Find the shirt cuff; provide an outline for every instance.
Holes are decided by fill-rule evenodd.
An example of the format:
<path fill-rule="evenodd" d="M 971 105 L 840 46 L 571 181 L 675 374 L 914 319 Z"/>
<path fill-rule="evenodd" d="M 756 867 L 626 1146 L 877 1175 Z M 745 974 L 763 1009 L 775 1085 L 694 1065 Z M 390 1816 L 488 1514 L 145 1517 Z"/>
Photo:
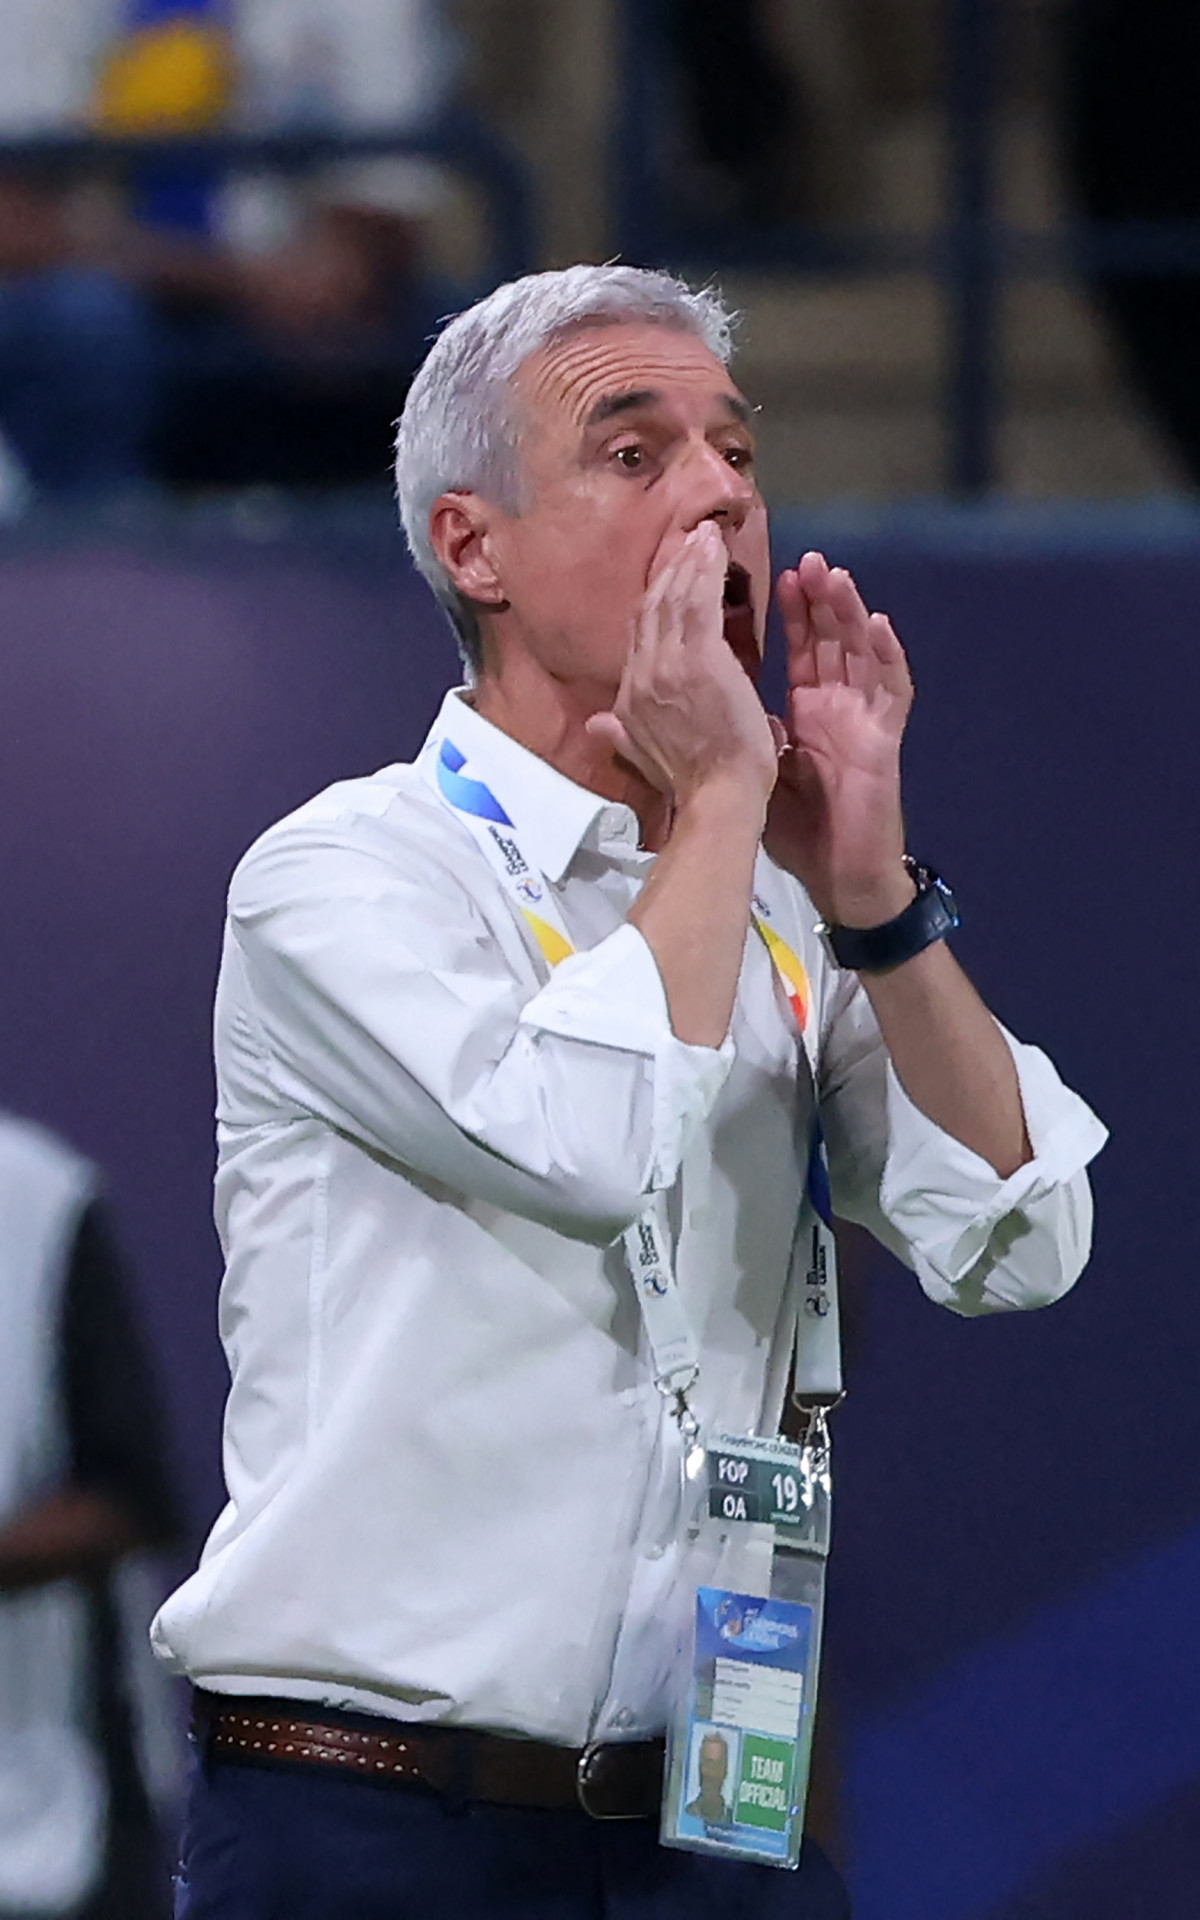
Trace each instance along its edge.
<path fill-rule="evenodd" d="M 554 971 L 548 984 L 521 1010 L 520 1023 L 534 1031 L 642 1056 L 650 1065 L 653 1091 L 650 1184 L 655 1189 L 672 1185 L 692 1135 L 708 1118 L 734 1061 L 734 1045 L 728 1034 L 719 1049 L 685 1043 L 672 1033 L 666 994 L 656 961 L 644 937 L 628 923 L 592 949 L 569 956 Z"/>
<path fill-rule="evenodd" d="M 912 1249 L 945 1285 L 955 1289 L 984 1255 L 999 1223 L 1010 1215 L 1026 1210 L 1065 1186 L 1090 1163 L 1108 1138 L 1107 1130 L 1081 1098 L 1064 1085 L 1049 1058 L 1039 1049 L 1021 1043 L 1000 1027 L 1014 1061 L 1033 1158 L 1003 1180 L 989 1163 L 929 1120 L 909 1098 L 889 1062 L 888 1073 L 888 1112 L 890 1148 L 880 1191 L 881 1208 Z"/>

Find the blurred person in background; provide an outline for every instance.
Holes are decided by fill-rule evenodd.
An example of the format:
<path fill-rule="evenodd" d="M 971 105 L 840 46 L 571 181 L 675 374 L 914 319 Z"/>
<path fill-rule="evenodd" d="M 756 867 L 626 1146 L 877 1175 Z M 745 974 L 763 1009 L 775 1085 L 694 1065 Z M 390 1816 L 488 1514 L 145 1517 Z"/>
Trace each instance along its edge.
<path fill-rule="evenodd" d="M 322 167 L 298 181 L 240 177 L 223 184 L 211 168 L 159 165 L 137 169 L 124 194 L 91 199 L 63 176 L 16 165 L 0 176 L 0 423 L 36 491 L 53 496 L 97 495 L 155 480 L 178 484 L 337 483 L 387 474 L 388 426 L 447 294 L 424 273 L 424 237 L 445 192 L 441 173 L 425 161 L 400 157 Z M 231 124 L 253 133 L 416 132 L 443 112 L 456 61 L 438 0 L 18 0 L 0 1 L 0 137 L 91 129 L 118 136 L 204 134 Z"/>
<path fill-rule="evenodd" d="M 1064 62 L 1067 161 L 1081 214 L 1098 222 L 1200 222 L 1200 12 L 1193 0 L 1076 0 L 1068 16 L 1067 56 Z M 1115 334 L 1129 373 L 1184 462 L 1193 485 L 1200 486 L 1200 280 L 1193 241 L 1191 266 L 1181 273 L 1089 263 L 1088 270 Z"/>
<path fill-rule="evenodd" d="M 853 16 L 839 0 L 745 0 L 733 7 L 720 0 L 658 0 L 660 21 L 674 71 L 678 126 L 668 173 L 685 212 L 692 218 L 752 226 L 848 219 L 861 212 L 862 152 L 865 142 L 862 59 Z"/>
<path fill-rule="evenodd" d="M 155 1799 L 172 1787 L 171 1703 L 145 1658 L 145 1628 L 154 1597 L 152 1573 L 138 1556 L 175 1544 L 180 1529 L 176 1496 L 166 1468 L 162 1412 L 95 1169 L 52 1135 L 26 1122 L 0 1114 L 0 1920 L 157 1920 L 166 1911 L 168 1882 Z"/>
<path fill-rule="evenodd" d="M 321 166 L 301 177 L 238 175 L 210 196 L 207 247 L 150 245 L 141 268 L 152 291 L 168 355 L 151 458 L 158 476 L 181 485 L 332 484 L 379 479 L 389 471 L 388 421 L 394 417 L 436 318 L 456 298 L 425 271 L 426 236 L 446 196 L 441 169 L 417 157 L 390 156 Z M 438 119 L 446 106 L 458 62 L 439 0 L 232 0 L 228 9 L 235 77 L 232 116 L 239 128 L 256 133 L 328 134 L 417 133 Z M 115 122 L 131 130 L 128 111 Z"/>
<path fill-rule="evenodd" d="M 0 162 L 0 429 L 35 490 L 55 496 L 106 493 L 141 480 L 150 410 L 150 322 L 140 293 L 109 267 L 89 257 L 74 224 L 75 196 L 61 171 Z M 120 0 L 0 0 L 0 141 L 84 130 L 99 60 L 117 25 Z"/>
<path fill-rule="evenodd" d="M 773 39 L 765 0 L 745 0 L 736 8 L 720 0 L 667 0 L 662 19 L 677 67 L 684 118 L 694 149 L 694 189 L 697 201 L 710 216 L 761 223 L 796 213 L 797 186 L 806 172 L 806 112 L 798 85 Z"/>

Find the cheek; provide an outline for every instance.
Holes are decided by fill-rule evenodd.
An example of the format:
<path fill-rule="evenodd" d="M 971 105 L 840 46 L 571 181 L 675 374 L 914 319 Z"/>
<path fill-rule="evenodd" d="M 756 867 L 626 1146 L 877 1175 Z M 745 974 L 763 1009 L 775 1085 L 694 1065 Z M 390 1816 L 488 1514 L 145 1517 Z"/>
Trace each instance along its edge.
<path fill-rule="evenodd" d="M 534 590 L 540 597 L 560 599 L 566 594 L 588 597 L 577 599 L 576 614 L 598 613 L 644 591 L 650 563 L 661 538 L 661 529 L 643 512 L 632 511 L 634 501 L 618 497 L 615 501 L 600 488 L 582 491 L 542 520 L 536 530 L 530 527 L 522 560 L 537 578 Z"/>

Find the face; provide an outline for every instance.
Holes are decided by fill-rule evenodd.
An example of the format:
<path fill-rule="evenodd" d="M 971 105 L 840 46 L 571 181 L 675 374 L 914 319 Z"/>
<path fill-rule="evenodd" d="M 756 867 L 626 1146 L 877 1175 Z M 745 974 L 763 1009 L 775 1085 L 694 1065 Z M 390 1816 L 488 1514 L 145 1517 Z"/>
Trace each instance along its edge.
<path fill-rule="evenodd" d="M 578 329 L 532 356 L 516 374 L 524 497 L 520 514 L 493 516 L 490 549 L 510 631 L 555 675 L 593 681 L 609 696 L 619 680 L 638 609 L 656 560 L 707 517 L 717 521 L 730 554 L 725 595 L 725 635 L 748 670 L 757 671 L 770 586 L 766 512 L 756 485 L 750 410 L 720 363 L 696 337 L 660 325 L 617 323 Z"/>
<path fill-rule="evenodd" d="M 702 1790 L 719 1793 L 724 1785 L 728 1764 L 728 1753 L 726 1743 L 718 1737 L 706 1737 L 701 1743 L 698 1759 L 699 1782 Z"/>

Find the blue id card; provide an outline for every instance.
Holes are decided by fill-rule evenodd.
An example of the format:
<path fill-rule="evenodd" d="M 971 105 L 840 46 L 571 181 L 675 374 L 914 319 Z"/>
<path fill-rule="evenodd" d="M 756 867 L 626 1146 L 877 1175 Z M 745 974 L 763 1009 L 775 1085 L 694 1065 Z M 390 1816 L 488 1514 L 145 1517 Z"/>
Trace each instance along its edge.
<path fill-rule="evenodd" d="M 799 1859 L 816 1679 L 817 1626 L 814 1608 L 806 1604 L 702 1586 L 696 1592 L 694 1652 L 686 1707 L 672 1727 L 661 1835 L 664 1844 L 758 1860 L 793 1868 Z"/>

